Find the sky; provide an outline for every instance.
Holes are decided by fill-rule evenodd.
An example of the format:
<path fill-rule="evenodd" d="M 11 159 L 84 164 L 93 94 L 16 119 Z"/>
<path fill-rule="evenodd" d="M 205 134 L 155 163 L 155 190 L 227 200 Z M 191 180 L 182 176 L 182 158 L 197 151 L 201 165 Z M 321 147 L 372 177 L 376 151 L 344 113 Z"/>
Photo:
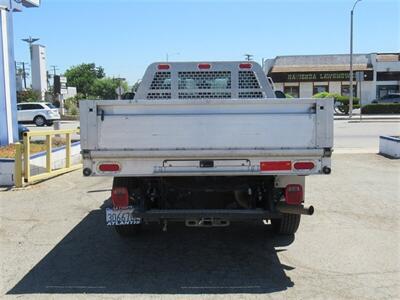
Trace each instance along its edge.
<path fill-rule="evenodd" d="M 283 55 L 332 54 L 349 53 L 350 13 L 354 0 L 301 0 L 239 1 L 217 0 L 178 1 L 90 0 L 42 0 L 40 8 L 30 8 L 14 14 L 14 34 L 15 58 L 17 62 L 29 62 L 28 45 L 20 40 L 29 36 L 40 38 L 39 43 L 46 46 L 48 70 L 52 64 L 58 67 L 57 73 L 61 73 L 73 65 L 93 62 L 105 68 L 106 76 L 126 78 L 131 85 L 142 77 L 147 66 L 154 61 L 165 61 L 168 53 L 169 61 L 202 61 L 243 60 L 245 53 L 254 54 L 254 60 L 260 62 L 264 58 L 272 58 Z M 400 0 L 363 0 L 356 5 L 354 16 L 354 53 L 393 52 L 400 52 Z"/>

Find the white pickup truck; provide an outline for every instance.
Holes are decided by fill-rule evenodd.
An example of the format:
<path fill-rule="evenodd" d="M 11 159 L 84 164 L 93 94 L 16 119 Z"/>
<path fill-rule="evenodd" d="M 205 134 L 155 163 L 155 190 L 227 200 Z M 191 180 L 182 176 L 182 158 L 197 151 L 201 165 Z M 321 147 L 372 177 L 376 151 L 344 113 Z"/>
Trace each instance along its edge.
<path fill-rule="evenodd" d="M 278 99 L 261 68 L 256 62 L 181 62 L 153 63 L 148 68 L 133 100 L 85 100 L 80 102 L 81 141 L 84 176 L 114 176 L 110 207 L 106 209 L 106 224 L 113 226 L 120 235 L 131 235 L 137 233 L 142 226 L 151 222 L 159 222 L 165 231 L 170 221 L 182 221 L 188 226 L 227 226 L 233 221 L 253 220 L 263 224 L 270 220 L 273 228 L 278 234 L 294 234 L 299 226 L 301 214 L 313 214 L 313 207 L 304 207 L 305 176 L 316 174 L 330 174 L 333 139 L 333 101 L 329 99 Z"/>

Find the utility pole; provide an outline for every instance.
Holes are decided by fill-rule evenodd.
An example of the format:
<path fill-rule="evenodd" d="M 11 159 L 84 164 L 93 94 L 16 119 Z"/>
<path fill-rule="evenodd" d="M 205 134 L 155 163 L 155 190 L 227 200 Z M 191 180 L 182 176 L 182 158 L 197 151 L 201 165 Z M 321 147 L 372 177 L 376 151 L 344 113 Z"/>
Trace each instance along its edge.
<path fill-rule="evenodd" d="M 26 73 L 25 66 L 25 62 L 22 62 L 22 69 L 23 71 L 22 76 L 23 74 L 24 89 L 26 90 L 27 87 L 26 82 Z"/>
<path fill-rule="evenodd" d="M 353 104 L 353 57 L 353 16 L 355 7 L 357 3 L 361 1 L 362 0 L 356 0 L 351 11 L 350 30 L 350 75 L 349 73 L 350 79 L 349 77 L 350 81 L 349 93 L 350 91 L 349 100 L 349 118 L 353 117 L 352 116 Z"/>
<path fill-rule="evenodd" d="M 18 75 L 22 75 L 23 81 L 23 88 L 25 89 L 27 88 L 26 79 L 28 75 L 27 71 L 26 73 L 26 68 L 25 66 L 29 64 L 25 62 L 16 62 L 16 70 L 18 73 Z"/>
<path fill-rule="evenodd" d="M 56 65 L 52 65 L 50 66 L 53 70 L 53 76 L 56 76 L 56 70 L 58 70 L 57 66 Z"/>
<path fill-rule="evenodd" d="M 244 54 L 245 57 L 247 61 L 249 61 L 253 60 L 253 55 L 251 54 Z"/>

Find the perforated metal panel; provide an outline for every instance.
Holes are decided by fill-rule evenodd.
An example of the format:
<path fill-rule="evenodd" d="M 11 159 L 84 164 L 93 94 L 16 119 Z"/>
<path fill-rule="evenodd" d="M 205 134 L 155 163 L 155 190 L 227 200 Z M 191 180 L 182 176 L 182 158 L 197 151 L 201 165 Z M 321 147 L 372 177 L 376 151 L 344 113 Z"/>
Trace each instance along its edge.
<path fill-rule="evenodd" d="M 256 76 L 254 72 L 252 71 L 239 71 L 239 89 L 259 89 L 260 87 L 260 85 Z"/>
<path fill-rule="evenodd" d="M 193 71 L 191 72 L 178 72 L 178 89 L 231 89 L 231 72 L 227 71 Z"/>
<path fill-rule="evenodd" d="M 214 99 L 235 99 L 247 97 L 251 99 L 275 98 L 275 94 L 260 65 L 254 62 L 242 62 L 170 62 L 154 63 L 149 66 L 135 95 L 135 99 Z M 202 68 L 201 65 L 207 65 L 207 69 Z"/>
<path fill-rule="evenodd" d="M 171 89 L 171 73 L 169 72 L 156 72 L 150 86 L 150 90 L 162 90 Z"/>
<path fill-rule="evenodd" d="M 248 91 L 244 92 L 239 92 L 239 98 L 250 98 L 255 99 L 264 98 L 263 93 L 260 91 Z"/>
<path fill-rule="evenodd" d="M 148 93 L 146 98 L 149 99 L 171 99 L 171 93 L 169 92 L 151 92 L 149 93 Z"/>
<path fill-rule="evenodd" d="M 179 99 L 227 99 L 231 98 L 231 93 L 229 92 L 180 92 L 179 95 Z"/>

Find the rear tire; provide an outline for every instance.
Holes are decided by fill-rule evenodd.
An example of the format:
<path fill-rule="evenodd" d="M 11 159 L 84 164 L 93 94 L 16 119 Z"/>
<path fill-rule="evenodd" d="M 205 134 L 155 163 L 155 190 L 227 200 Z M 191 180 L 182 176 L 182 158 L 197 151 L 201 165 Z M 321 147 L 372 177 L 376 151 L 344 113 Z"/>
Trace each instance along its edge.
<path fill-rule="evenodd" d="M 298 228 L 300 223 L 301 215 L 291 214 L 283 214 L 282 218 L 280 219 L 272 219 L 271 222 L 275 233 L 283 235 L 288 235 L 295 234 Z"/>
<path fill-rule="evenodd" d="M 34 121 L 35 125 L 39 127 L 44 127 L 42 126 L 46 125 L 46 119 L 42 116 L 38 115 L 40 116 L 36 116 L 33 121 Z"/>
<path fill-rule="evenodd" d="M 47 121 L 46 124 L 48 126 L 52 126 L 53 125 L 53 121 Z"/>

